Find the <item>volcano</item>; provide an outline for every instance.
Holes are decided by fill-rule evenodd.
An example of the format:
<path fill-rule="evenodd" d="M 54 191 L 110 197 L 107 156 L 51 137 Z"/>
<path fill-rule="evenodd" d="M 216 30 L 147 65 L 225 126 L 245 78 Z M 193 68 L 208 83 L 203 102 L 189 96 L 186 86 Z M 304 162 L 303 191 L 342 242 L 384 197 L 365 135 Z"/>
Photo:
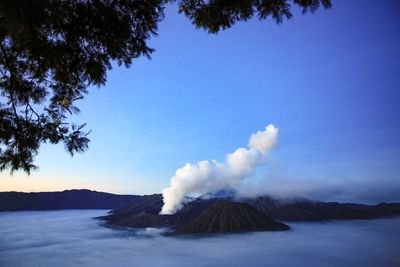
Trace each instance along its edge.
<path fill-rule="evenodd" d="M 286 230 L 290 227 L 278 221 L 323 221 L 335 219 L 369 219 L 396 216 L 400 216 L 400 203 L 369 205 L 348 203 L 326 202 L 314 201 L 302 198 L 279 200 L 267 196 L 252 198 L 236 198 L 226 194 L 221 194 L 227 197 L 205 198 L 201 197 L 185 204 L 183 208 L 173 215 L 159 215 L 163 205 L 162 195 L 157 194 L 146 196 L 140 196 L 128 204 L 118 209 L 111 211 L 109 215 L 99 218 L 106 220 L 108 224 L 117 226 L 139 228 L 156 227 L 167 227 L 171 229 L 177 234 L 193 234 L 230 233 L 254 231 L 269 231 Z"/>
<path fill-rule="evenodd" d="M 235 233 L 253 231 L 272 231 L 289 230 L 288 226 L 269 218 L 247 204 L 227 201 L 216 202 L 206 209 L 198 216 L 190 222 L 177 229 L 177 233 L 186 234 L 202 233 L 202 234 L 225 233 Z"/>
<path fill-rule="evenodd" d="M 254 208 L 247 204 L 234 202 L 226 198 L 218 198 L 206 200 L 201 199 L 195 200 L 185 205 L 180 211 L 173 215 L 159 215 L 162 205 L 162 199 L 156 195 L 140 197 L 131 204 L 111 212 L 112 214 L 100 218 L 106 220 L 110 224 L 125 227 L 141 228 L 154 227 L 169 227 L 174 230 L 174 234 L 191 234 L 232 233 L 254 231 L 269 231 L 286 230 L 290 228 L 286 225 L 278 222 L 261 213 Z"/>

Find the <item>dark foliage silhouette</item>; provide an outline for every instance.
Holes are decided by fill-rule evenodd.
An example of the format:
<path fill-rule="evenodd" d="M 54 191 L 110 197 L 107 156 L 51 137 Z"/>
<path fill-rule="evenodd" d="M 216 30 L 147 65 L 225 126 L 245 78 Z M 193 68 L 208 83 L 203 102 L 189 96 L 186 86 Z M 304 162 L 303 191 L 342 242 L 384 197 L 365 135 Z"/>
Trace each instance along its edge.
<path fill-rule="evenodd" d="M 180 13 L 185 15 L 197 27 L 212 33 L 231 27 L 236 21 L 245 21 L 256 15 L 260 19 L 272 18 L 278 24 L 292 16 L 290 3 L 299 7 L 305 12 L 317 10 L 320 5 L 326 8 L 330 7 L 330 0 L 208 0 L 173 0 L 97 1 L 76 0 L 72 1 L 30 0 L 15 0 L 13 1 L 0 1 L 0 171 L 8 169 L 12 172 L 22 170 L 28 173 L 35 168 L 34 159 L 42 143 L 64 143 L 66 151 L 71 154 L 84 152 L 89 146 L 88 131 L 84 130 L 85 125 L 75 125 L 69 122 L 69 117 L 80 110 L 74 104 L 84 97 L 89 86 L 100 86 L 106 84 L 107 72 L 115 61 L 120 66 L 129 67 L 134 59 L 143 56 L 149 57 L 154 50 L 146 45 L 150 37 L 156 34 L 158 24 L 164 16 L 164 7 L 168 4 L 177 4 Z"/>

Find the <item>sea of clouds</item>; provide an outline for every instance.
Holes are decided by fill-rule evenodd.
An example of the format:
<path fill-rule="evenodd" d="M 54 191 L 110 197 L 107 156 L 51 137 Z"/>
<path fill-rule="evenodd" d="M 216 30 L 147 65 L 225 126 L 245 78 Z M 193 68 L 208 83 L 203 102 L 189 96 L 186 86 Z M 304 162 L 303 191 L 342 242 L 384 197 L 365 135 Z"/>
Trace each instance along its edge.
<path fill-rule="evenodd" d="M 140 231 L 115 229 L 104 227 L 101 222 L 92 218 L 106 214 L 105 210 L 65 210 L 67 211 L 0 212 L 0 266 L 55 266 L 59 267 L 68 266 L 205 266 L 338 266 L 398 266 L 400 242 L 400 218 L 373 220 L 339 221 L 323 223 L 290 223 L 292 231 L 276 232 L 265 232 L 207 237 L 167 237 L 162 235 L 162 230 L 154 229 L 145 229 Z"/>

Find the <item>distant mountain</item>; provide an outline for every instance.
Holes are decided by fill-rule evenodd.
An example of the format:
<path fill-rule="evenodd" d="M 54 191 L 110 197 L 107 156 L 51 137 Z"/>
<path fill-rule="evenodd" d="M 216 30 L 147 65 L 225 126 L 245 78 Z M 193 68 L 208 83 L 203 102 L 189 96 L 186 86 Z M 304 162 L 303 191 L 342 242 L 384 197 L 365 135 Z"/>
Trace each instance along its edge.
<path fill-rule="evenodd" d="M 312 201 L 304 198 L 300 199 L 286 200 L 276 200 L 266 196 L 262 197 L 241 199 L 242 202 L 247 203 L 262 213 L 277 220 L 288 221 L 319 221 L 337 219 L 370 219 L 388 216 L 400 216 L 400 203 L 387 204 L 383 203 L 376 205 L 369 205 L 349 203 L 327 202 Z"/>
<path fill-rule="evenodd" d="M 0 192 L 0 211 L 10 211 L 33 210 L 48 210 L 71 209 L 115 209 L 125 205 L 133 201 L 138 198 L 138 196 L 132 195 L 119 195 L 94 191 L 82 189 L 83 190 L 68 190 L 60 192 L 47 192 L 33 193 L 11 192 Z"/>
<path fill-rule="evenodd" d="M 275 231 L 288 230 L 289 226 L 271 219 L 261 213 L 247 204 L 227 201 L 216 202 L 206 209 L 198 216 L 188 223 L 178 228 L 176 232 L 182 234 L 196 234 L 200 233 L 204 234 L 221 233 L 235 233 L 253 231 Z"/>

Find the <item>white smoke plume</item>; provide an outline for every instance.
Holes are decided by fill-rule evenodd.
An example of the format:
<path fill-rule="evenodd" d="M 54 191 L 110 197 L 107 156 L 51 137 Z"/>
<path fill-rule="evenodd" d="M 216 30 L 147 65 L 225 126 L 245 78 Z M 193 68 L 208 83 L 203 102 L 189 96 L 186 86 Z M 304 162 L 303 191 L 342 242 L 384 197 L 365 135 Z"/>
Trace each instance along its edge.
<path fill-rule="evenodd" d="M 162 191 L 164 204 L 160 214 L 173 214 L 183 207 L 186 196 L 197 194 L 205 194 L 227 188 L 236 188 L 247 178 L 251 175 L 255 167 L 265 163 L 265 156 L 272 147 L 276 144 L 279 130 L 273 124 L 266 126 L 264 131 L 260 131 L 251 135 L 247 148 L 239 148 L 232 153 L 226 155 L 225 162 L 222 163 L 215 160 L 209 161 L 208 160 L 200 161 L 195 164 L 188 163 L 176 171 L 175 176 L 171 177 L 170 186 Z"/>

